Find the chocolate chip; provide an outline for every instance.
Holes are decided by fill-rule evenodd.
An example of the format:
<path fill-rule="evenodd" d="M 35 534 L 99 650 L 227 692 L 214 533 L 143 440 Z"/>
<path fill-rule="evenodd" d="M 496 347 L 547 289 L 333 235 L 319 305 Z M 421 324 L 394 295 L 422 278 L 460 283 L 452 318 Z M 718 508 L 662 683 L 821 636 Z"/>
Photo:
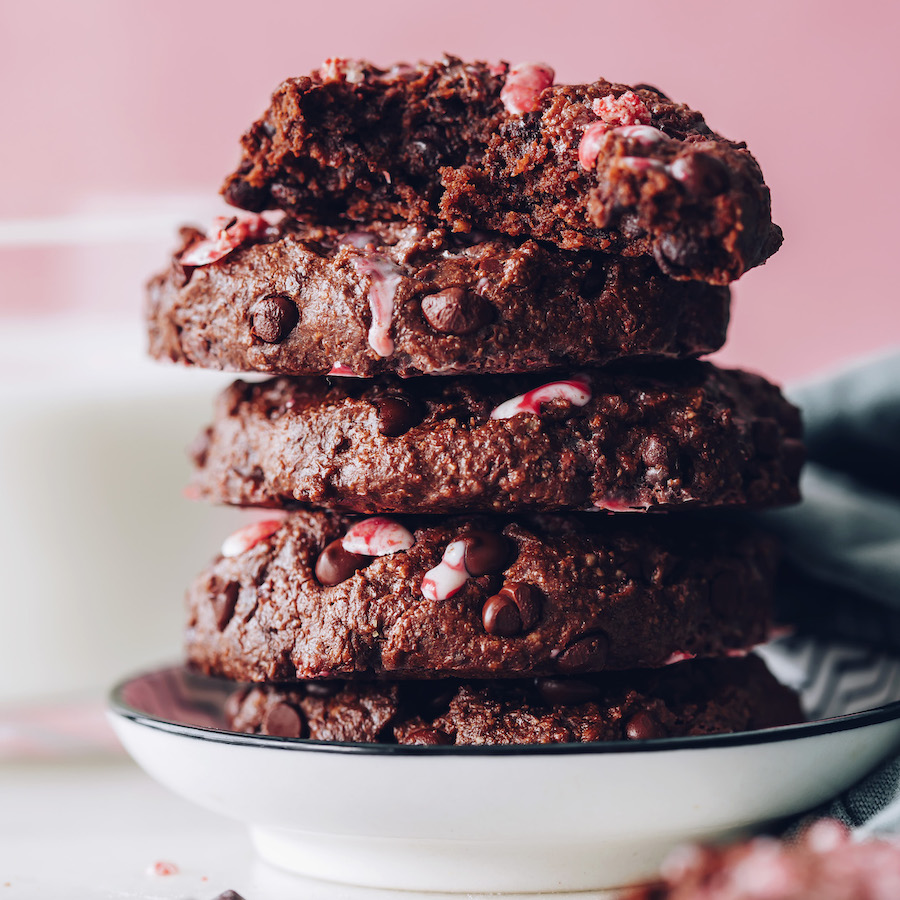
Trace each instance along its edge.
<path fill-rule="evenodd" d="M 742 608 L 744 598 L 744 586 L 736 572 L 726 571 L 715 576 L 710 585 L 709 592 L 710 605 L 715 612 L 723 614 Z"/>
<path fill-rule="evenodd" d="M 258 213 L 270 208 L 271 199 L 268 189 L 251 186 L 248 182 L 240 178 L 235 178 L 226 185 L 223 193 L 227 202 L 233 206 L 249 211 Z"/>
<path fill-rule="evenodd" d="M 658 88 L 648 83 L 639 83 L 634 86 L 634 90 L 647 90 L 656 93 L 661 99 L 666 100 L 670 99 L 665 93 Z"/>
<path fill-rule="evenodd" d="M 262 724 L 262 733 L 273 736 L 297 738 L 302 736 L 304 725 L 301 714 L 292 706 L 283 702 L 277 702 L 266 711 Z"/>
<path fill-rule="evenodd" d="M 342 540 L 338 539 L 328 544 L 319 556 L 315 568 L 315 574 L 318 581 L 325 586 L 332 586 L 340 583 L 351 577 L 357 569 L 366 567 L 372 561 L 374 557 L 349 552 L 343 546 Z"/>
<path fill-rule="evenodd" d="M 235 609 L 239 593 L 240 587 L 239 583 L 235 581 L 230 581 L 218 595 L 213 600 L 213 610 L 215 617 L 215 621 L 218 631 L 223 631 L 232 617 Z"/>
<path fill-rule="evenodd" d="M 258 302 L 253 309 L 252 318 L 252 333 L 261 340 L 268 343 L 280 343 L 285 339 L 297 323 L 299 318 L 297 306 L 289 297 L 281 294 L 270 294 Z"/>
<path fill-rule="evenodd" d="M 496 533 L 481 531 L 473 531 L 462 536 L 465 543 L 464 565 L 468 574 L 474 577 L 502 572 L 508 564 L 512 555 L 512 542 L 504 536 Z"/>
<path fill-rule="evenodd" d="M 483 625 L 487 633 L 498 636 L 512 636 L 530 630 L 539 619 L 539 607 L 537 593 L 529 584 L 518 582 L 504 584 L 500 592 L 487 600 L 482 611 Z"/>
<path fill-rule="evenodd" d="M 705 153 L 696 152 L 682 158 L 680 180 L 687 190 L 696 197 L 709 198 L 723 194 L 728 189 L 728 175 L 722 164 L 711 156 Z"/>
<path fill-rule="evenodd" d="M 422 417 L 422 411 L 419 404 L 404 397 L 392 395 L 377 398 L 374 402 L 379 416 L 379 434 L 388 437 L 396 437 L 404 434 L 421 421 Z"/>
<path fill-rule="evenodd" d="M 706 254 L 706 249 L 698 236 L 689 234 L 677 234 L 667 233 L 660 236 L 657 244 L 653 249 L 653 256 L 660 268 L 668 275 L 679 276 L 692 266 L 702 264 Z"/>
<path fill-rule="evenodd" d="M 597 671 L 604 668 L 608 654 L 609 642 L 605 633 L 598 631 L 583 635 L 575 639 L 559 656 L 557 660 L 559 668 L 566 672 L 589 671 Z"/>
<path fill-rule="evenodd" d="M 513 636 L 521 633 L 523 629 L 522 618 L 517 605 L 511 597 L 502 593 L 490 597 L 485 603 L 482 612 L 483 627 L 488 634 L 505 637 Z"/>
<path fill-rule="evenodd" d="M 577 679 L 538 678 L 536 682 L 537 689 L 546 703 L 553 705 L 571 705 L 580 704 L 597 700 L 600 694 L 598 686 L 590 682 Z"/>
<path fill-rule="evenodd" d="M 491 320 L 491 308 L 487 301 L 478 295 L 459 287 L 453 287 L 425 297 L 422 301 L 422 311 L 425 318 L 435 331 L 446 334 L 461 335 L 468 334 L 477 330 Z"/>
<path fill-rule="evenodd" d="M 452 743 L 450 736 L 444 732 L 435 728 L 425 727 L 411 731 L 406 738 L 407 743 L 419 745 L 428 745 L 435 746 L 448 745 Z"/>
<path fill-rule="evenodd" d="M 630 740 L 643 740 L 666 737 L 667 733 L 656 717 L 650 712 L 643 710 L 632 716 L 625 725 L 626 737 Z"/>
<path fill-rule="evenodd" d="M 235 891 L 229 889 L 218 895 L 212 900 L 246 900 L 242 896 Z"/>

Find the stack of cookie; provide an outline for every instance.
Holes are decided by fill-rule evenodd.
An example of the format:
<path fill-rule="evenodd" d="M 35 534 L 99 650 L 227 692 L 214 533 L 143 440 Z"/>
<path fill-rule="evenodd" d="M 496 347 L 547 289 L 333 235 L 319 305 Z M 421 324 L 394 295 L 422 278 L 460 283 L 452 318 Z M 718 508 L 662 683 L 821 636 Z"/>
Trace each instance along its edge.
<path fill-rule="evenodd" d="M 733 515 L 724 520 L 710 508 L 761 508 L 795 501 L 802 449 L 797 411 L 764 379 L 695 360 L 722 346 L 730 313 L 728 283 L 775 252 L 781 241 L 758 166 L 746 149 L 711 132 L 699 114 L 648 86 L 556 85 L 548 67 L 471 64 L 449 57 L 438 63 L 380 69 L 367 63 L 331 59 L 310 76 L 287 80 L 243 139 L 243 162 L 224 184 L 225 199 L 246 211 L 206 232 L 188 229 L 169 269 L 149 284 L 150 353 L 187 364 L 278 376 L 229 387 L 193 450 L 197 497 L 281 512 L 226 539 L 221 554 L 189 590 L 188 658 L 201 671 L 259 685 L 237 690 L 229 709 L 233 728 L 289 737 L 434 744 L 589 741 L 739 730 L 797 720 L 797 703 L 746 650 L 768 634 L 775 556 L 772 544 Z"/>

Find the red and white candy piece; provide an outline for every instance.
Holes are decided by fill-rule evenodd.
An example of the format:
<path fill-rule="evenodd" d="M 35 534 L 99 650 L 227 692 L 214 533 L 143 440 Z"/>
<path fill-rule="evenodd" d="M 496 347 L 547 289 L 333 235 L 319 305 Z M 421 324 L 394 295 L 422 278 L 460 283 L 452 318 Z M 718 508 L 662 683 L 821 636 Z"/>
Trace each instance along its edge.
<path fill-rule="evenodd" d="M 585 511 L 592 512 L 625 513 L 642 513 L 647 512 L 649 505 L 632 505 L 616 499 L 610 498 L 606 498 L 597 501 Z"/>
<path fill-rule="evenodd" d="M 179 262 L 184 266 L 200 267 L 210 264 L 224 257 L 247 241 L 263 237 L 270 224 L 261 216 L 253 214 L 242 214 L 234 217 L 216 217 L 205 238 L 192 244 L 179 258 Z"/>
<path fill-rule="evenodd" d="M 636 142 L 640 146 L 649 148 L 669 138 L 664 132 L 650 125 L 627 125 L 614 128 L 610 131 L 610 126 L 603 122 L 595 122 L 588 126 L 584 131 L 578 150 L 579 160 L 584 168 L 589 169 L 593 167 L 607 134 L 611 133 Z M 625 157 L 631 161 L 637 157 Z M 655 165 L 661 166 L 659 162 Z"/>
<path fill-rule="evenodd" d="M 696 658 L 697 654 L 686 651 L 674 651 L 663 663 L 663 665 L 670 665 L 691 660 Z"/>
<path fill-rule="evenodd" d="M 666 166 L 658 160 L 644 157 L 626 156 L 616 160 L 615 165 L 642 174 L 649 171 L 666 171 Z"/>
<path fill-rule="evenodd" d="M 642 99 L 630 90 L 617 97 L 611 94 L 594 100 L 592 106 L 593 112 L 607 124 L 624 126 L 633 125 L 649 125 L 652 119 L 649 111 Z"/>
<path fill-rule="evenodd" d="M 678 157 L 667 166 L 668 171 L 674 179 L 684 182 L 690 175 L 690 166 L 688 161 L 688 157 Z"/>
<path fill-rule="evenodd" d="M 271 535 L 283 525 L 283 520 L 266 520 L 253 523 L 235 532 L 224 541 L 220 551 L 222 556 L 229 558 L 238 556 L 246 552 L 258 543 Z"/>
<path fill-rule="evenodd" d="M 361 250 L 377 246 L 377 238 L 371 233 L 364 231 L 356 231 L 352 232 L 348 232 L 339 239 L 338 244 L 340 246 L 346 245 L 354 247 Z"/>
<path fill-rule="evenodd" d="M 159 860 L 151 864 L 147 869 L 147 874 L 155 876 L 169 876 L 179 874 L 179 869 L 177 865 L 168 861 Z"/>
<path fill-rule="evenodd" d="M 545 89 L 553 84 L 555 76 L 554 70 L 545 64 L 518 64 L 510 69 L 500 94 L 500 98 L 508 112 L 515 115 L 536 110 L 539 106 L 539 96 Z"/>
<path fill-rule="evenodd" d="M 591 400 L 592 393 L 589 379 L 584 375 L 577 375 L 568 380 L 549 383 L 506 401 L 494 409 L 491 414 L 491 419 L 506 419 L 522 413 L 528 413 L 539 415 L 541 404 L 555 400 L 563 400 L 575 406 L 583 407 Z"/>
<path fill-rule="evenodd" d="M 331 369 L 327 374 L 330 376 L 351 377 L 360 377 L 348 367 L 339 361 L 335 361 Z"/>
<path fill-rule="evenodd" d="M 327 58 L 320 67 L 319 74 L 323 82 L 328 83 L 342 81 L 350 83 L 358 83 L 364 81 L 364 65 L 361 61 L 342 58 Z"/>
<path fill-rule="evenodd" d="M 357 273 L 368 277 L 370 282 L 368 293 L 372 320 L 368 335 L 368 343 L 379 356 L 386 357 L 394 353 L 395 345 L 390 336 L 390 330 L 394 309 L 394 298 L 402 277 L 397 266 L 385 257 L 374 253 L 366 256 L 354 257 L 352 261 Z"/>
<path fill-rule="evenodd" d="M 470 576 L 464 565 L 466 549 L 466 540 L 458 540 L 450 543 L 445 550 L 440 563 L 426 573 L 421 583 L 421 593 L 427 600 L 444 600 L 450 598 L 460 590 Z"/>
<path fill-rule="evenodd" d="M 615 128 L 614 133 L 622 137 L 635 141 L 642 146 L 646 147 L 650 147 L 662 141 L 668 140 L 668 136 L 659 129 L 649 125 L 628 125 Z"/>
<path fill-rule="evenodd" d="M 586 128 L 579 144 L 578 153 L 579 161 L 586 170 L 593 167 L 609 129 L 608 125 L 602 122 L 594 122 Z"/>
<path fill-rule="evenodd" d="M 365 556 L 378 557 L 409 549 L 414 543 L 414 538 L 411 532 L 399 523 L 386 517 L 377 516 L 368 518 L 354 524 L 343 537 L 342 546 L 347 552 Z"/>

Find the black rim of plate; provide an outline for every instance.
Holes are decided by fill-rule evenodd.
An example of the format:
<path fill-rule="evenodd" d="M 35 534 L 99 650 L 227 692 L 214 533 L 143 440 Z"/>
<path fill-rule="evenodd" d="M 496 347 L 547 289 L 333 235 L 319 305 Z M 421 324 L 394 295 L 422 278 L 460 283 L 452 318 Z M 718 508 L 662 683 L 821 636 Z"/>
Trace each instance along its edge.
<path fill-rule="evenodd" d="M 128 685 L 152 673 L 146 672 L 123 680 L 110 691 L 109 704 L 113 713 L 136 724 L 173 734 L 219 744 L 249 746 L 295 751 L 397 756 L 428 754 L 444 756 L 511 756 L 657 752 L 661 751 L 742 746 L 779 742 L 850 730 L 900 719 L 900 699 L 869 710 L 809 722 L 758 730 L 723 734 L 650 739 L 639 741 L 614 741 L 587 743 L 507 745 L 425 746 L 343 742 L 247 734 L 170 721 L 138 710 L 123 700 L 123 693 Z M 159 672 L 181 668 L 176 665 L 155 670 Z"/>

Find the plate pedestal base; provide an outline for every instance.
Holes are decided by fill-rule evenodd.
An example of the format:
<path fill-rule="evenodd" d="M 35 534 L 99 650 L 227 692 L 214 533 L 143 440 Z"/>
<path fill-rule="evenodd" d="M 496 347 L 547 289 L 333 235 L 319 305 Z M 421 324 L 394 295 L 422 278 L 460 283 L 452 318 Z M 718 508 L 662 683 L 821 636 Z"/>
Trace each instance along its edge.
<path fill-rule="evenodd" d="M 496 893 L 544 893 L 608 889 L 651 879 L 668 853 L 682 842 L 669 835 L 656 841 L 648 839 L 618 843 L 587 843 L 567 842 L 551 847 L 547 842 L 423 840 L 322 835 L 271 827 L 251 826 L 251 837 L 258 853 L 268 863 L 304 876 L 368 887 L 420 891 Z M 733 839 L 746 834 L 744 830 L 716 835 L 716 841 Z"/>

